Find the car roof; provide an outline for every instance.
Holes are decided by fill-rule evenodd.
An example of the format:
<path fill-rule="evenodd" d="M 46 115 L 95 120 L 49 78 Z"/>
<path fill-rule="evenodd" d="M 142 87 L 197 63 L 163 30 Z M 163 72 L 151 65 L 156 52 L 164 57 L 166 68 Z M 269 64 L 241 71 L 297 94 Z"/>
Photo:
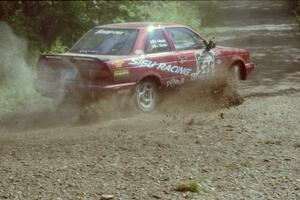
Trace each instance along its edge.
<path fill-rule="evenodd" d="M 116 28 L 133 29 L 142 29 L 146 28 L 150 26 L 153 26 L 158 27 L 156 26 L 165 27 L 185 27 L 185 26 L 177 24 L 170 23 L 156 22 L 132 22 L 128 23 L 123 23 L 109 24 L 98 26 L 95 27 L 98 28 Z"/>

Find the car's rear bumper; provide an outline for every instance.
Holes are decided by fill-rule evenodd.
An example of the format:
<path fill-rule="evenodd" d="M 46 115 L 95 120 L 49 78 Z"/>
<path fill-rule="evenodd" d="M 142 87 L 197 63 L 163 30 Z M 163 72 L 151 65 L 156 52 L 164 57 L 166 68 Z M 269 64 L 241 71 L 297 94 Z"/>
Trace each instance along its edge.
<path fill-rule="evenodd" d="M 117 84 L 107 85 L 100 85 L 87 83 L 73 82 L 69 81 L 64 83 L 45 81 L 37 79 L 36 81 L 35 79 L 34 86 L 35 90 L 44 96 L 54 98 L 60 94 L 69 93 L 79 93 L 85 95 L 94 96 L 98 96 L 108 94 L 114 92 L 118 92 L 131 91 L 129 90 L 137 84 L 134 82 Z"/>

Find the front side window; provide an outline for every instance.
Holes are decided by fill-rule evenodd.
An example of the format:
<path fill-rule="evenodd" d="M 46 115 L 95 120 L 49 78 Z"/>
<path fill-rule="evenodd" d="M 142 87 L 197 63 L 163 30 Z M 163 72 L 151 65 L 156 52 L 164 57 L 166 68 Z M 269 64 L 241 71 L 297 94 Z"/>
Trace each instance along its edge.
<path fill-rule="evenodd" d="M 87 33 L 83 38 L 79 40 L 79 42 L 75 44 L 75 46 L 71 48 L 70 52 L 79 53 L 97 54 L 102 55 L 129 55 L 133 48 L 139 31 L 136 29 L 118 29 L 100 28 L 96 28 Z"/>
<path fill-rule="evenodd" d="M 161 29 L 155 29 L 150 31 L 149 31 L 146 39 L 145 46 L 145 53 L 153 53 L 166 52 L 170 51 L 170 47 L 169 46 Z"/>
<path fill-rule="evenodd" d="M 186 28 L 181 27 L 178 27 L 174 28 L 166 28 L 167 31 L 171 37 L 172 40 L 176 50 L 181 51 L 179 50 L 184 50 L 195 49 L 204 48 L 205 46 L 201 38 L 193 32 Z"/>

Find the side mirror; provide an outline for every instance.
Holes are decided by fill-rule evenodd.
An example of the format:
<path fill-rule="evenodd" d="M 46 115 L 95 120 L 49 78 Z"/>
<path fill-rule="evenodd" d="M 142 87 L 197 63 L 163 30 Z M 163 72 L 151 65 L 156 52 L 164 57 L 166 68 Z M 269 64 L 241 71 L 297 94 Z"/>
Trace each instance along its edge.
<path fill-rule="evenodd" d="M 217 47 L 216 46 L 215 42 L 213 40 L 209 40 L 209 45 L 210 49 L 213 48 Z"/>
<path fill-rule="evenodd" d="M 206 50 L 209 51 L 211 49 L 216 47 L 216 45 L 214 41 L 213 40 L 209 40 L 208 45 L 206 42 Z"/>

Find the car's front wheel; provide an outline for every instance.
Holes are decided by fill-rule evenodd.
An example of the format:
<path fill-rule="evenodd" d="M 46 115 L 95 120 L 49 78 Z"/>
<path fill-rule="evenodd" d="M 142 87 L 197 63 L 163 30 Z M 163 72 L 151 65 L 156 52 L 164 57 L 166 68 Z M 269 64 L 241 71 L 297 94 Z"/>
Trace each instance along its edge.
<path fill-rule="evenodd" d="M 240 78 L 240 71 L 241 67 L 238 65 L 232 65 L 228 70 L 226 76 L 224 84 L 220 85 L 219 86 L 219 87 L 214 90 L 213 91 L 213 95 L 216 99 L 223 100 L 221 101 L 226 104 L 223 105 L 229 105 L 227 106 L 234 105 L 238 105 L 242 103 L 243 101 L 243 99 L 239 93 L 238 89 Z"/>
<path fill-rule="evenodd" d="M 238 88 L 240 80 L 240 70 L 241 70 L 240 66 L 235 64 L 236 65 L 231 66 L 231 67 L 228 72 L 227 80 L 227 84 L 232 90 L 237 91 L 238 91 Z"/>
<path fill-rule="evenodd" d="M 144 112 L 150 112 L 154 110 L 157 106 L 159 99 L 159 97 L 158 86 L 156 82 L 150 79 L 146 79 L 146 80 L 140 82 L 137 86 L 135 92 L 135 100 L 136 104 L 139 109 L 140 110 Z"/>

